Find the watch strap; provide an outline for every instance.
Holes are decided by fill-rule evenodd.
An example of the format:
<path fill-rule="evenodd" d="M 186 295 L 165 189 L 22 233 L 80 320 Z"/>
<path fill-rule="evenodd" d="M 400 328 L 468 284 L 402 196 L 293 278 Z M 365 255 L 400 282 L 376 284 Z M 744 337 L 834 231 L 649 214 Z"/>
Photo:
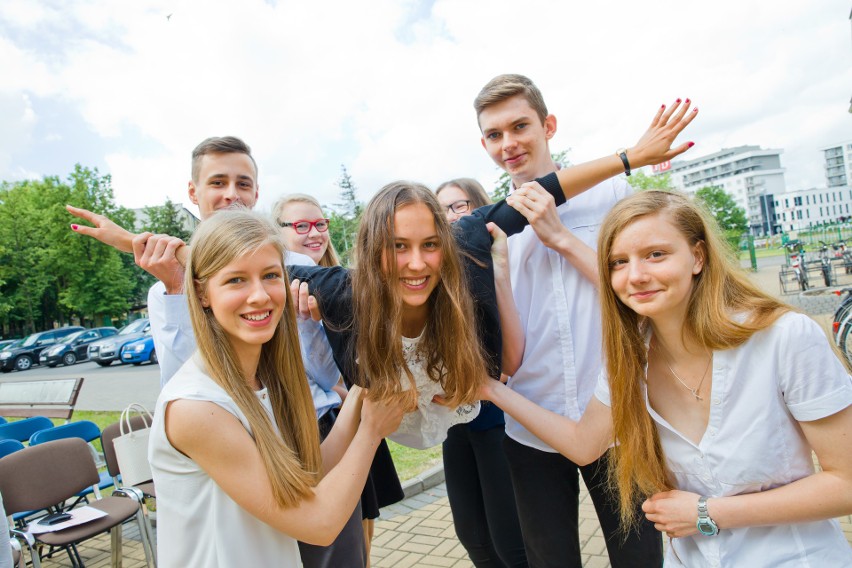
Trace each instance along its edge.
<path fill-rule="evenodd" d="M 626 153 L 626 149 L 621 148 L 616 151 L 616 155 L 620 158 L 623 164 L 626 177 L 631 175 L 631 167 L 628 159 Z"/>

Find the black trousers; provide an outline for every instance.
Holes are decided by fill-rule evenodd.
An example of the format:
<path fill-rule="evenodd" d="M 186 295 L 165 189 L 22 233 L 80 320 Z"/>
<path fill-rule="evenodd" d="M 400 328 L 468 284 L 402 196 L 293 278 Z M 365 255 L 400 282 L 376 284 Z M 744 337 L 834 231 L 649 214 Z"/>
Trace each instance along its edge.
<path fill-rule="evenodd" d="M 562 568 L 582 566 L 578 531 L 579 477 L 581 473 L 594 503 L 604 536 L 612 568 L 650 568 L 663 566 L 662 536 L 643 515 L 637 529 L 625 536 L 620 530 L 617 503 L 606 483 L 606 454 L 591 464 L 581 467 L 559 454 L 541 451 L 516 442 L 507 436 L 504 445 L 510 468 L 528 561 L 532 568 Z"/>
<path fill-rule="evenodd" d="M 522 568 L 527 566 L 527 562 L 508 464 L 502 445 L 506 430 L 502 424 L 484 431 L 474 431 L 466 424 L 459 424 L 450 428 L 443 444 L 443 457 L 446 485 L 456 533 L 460 541 L 467 551 L 471 562 L 478 568 Z"/>
<path fill-rule="evenodd" d="M 338 536 L 331 545 L 325 547 L 298 542 L 300 554 L 304 568 L 364 568 L 367 563 L 366 548 L 362 523 L 362 511 L 359 503 Z M 334 421 L 334 411 L 330 410 L 319 419 L 318 424 L 320 432 L 320 439 L 324 440 L 332 428 Z"/>

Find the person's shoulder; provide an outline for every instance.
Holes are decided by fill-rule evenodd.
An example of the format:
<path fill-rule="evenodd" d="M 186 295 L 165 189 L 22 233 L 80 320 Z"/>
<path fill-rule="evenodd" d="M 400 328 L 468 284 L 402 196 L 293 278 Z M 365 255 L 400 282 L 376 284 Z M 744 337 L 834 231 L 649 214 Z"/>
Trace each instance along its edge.
<path fill-rule="evenodd" d="M 149 303 L 161 299 L 165 295 L 166 291 L 165 285 L 160 281 L 158 281 L 149 288 L 148 295 L 148 299 Z"/>
<path fill-rule="evenodd" d="M 198 352 L 195 352 L 178 370 L 162 389 L 161 395 L 169 399 L 186 398 L 208 398 L 213 400 L 230 399 L 220 385 L 210 377 L 204 369 L 204 365 Z"/>

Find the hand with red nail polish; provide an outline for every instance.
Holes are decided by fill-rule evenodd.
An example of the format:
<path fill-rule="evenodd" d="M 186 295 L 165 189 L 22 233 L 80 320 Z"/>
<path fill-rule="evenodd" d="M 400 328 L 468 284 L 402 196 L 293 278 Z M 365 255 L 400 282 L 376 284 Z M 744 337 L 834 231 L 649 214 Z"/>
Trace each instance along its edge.
<path fill-rule="evenodd" d="M 694 142 L 689 142 L 673 147 L 674 141 L 683 129 L 687 127 L 697 115 L 697 107 L 692 112 L 688 112 L 692 100 L 686 99 L 681 105 L 682 99 L 678 98 L 672 106 L 667 109 L 665 104 L 661 106 L 648 129 L 636 145 L 626 150 L 629 162 L 633 168 L 656 164 L 670 160 L 684 152 L 693 146 Z"/>

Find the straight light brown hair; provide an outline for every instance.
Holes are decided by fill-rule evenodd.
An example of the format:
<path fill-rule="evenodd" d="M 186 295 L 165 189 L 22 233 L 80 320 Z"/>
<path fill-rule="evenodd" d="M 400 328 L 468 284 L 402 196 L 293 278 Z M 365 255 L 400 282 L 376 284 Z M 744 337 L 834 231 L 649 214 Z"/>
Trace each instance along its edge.
<path fill-rule="evenodd" d="M 704 255 L 703 270 L 695 276 L 682 331 L 683 336 L 710 350 L 724 350 L 740 346 L 755 333 L 770 326 L 791 308 L 756 288 L 734 261 L 732 252 L 722 239 L 715 221 L 700 207 L 681 194 L 650 190 L 634 194 L 617 203 L 604 220 L 598 239 L 598 265 L 601 282 L 611 283 L 611 254 L 615 238 L 631 223 L 648 216 L 659 216 L 676 227 L 692 247 L 699 246 Z M 636 523 L 636 503 L 653 494 L 675 488 L 667 468 L 657 429 L 646 407 L 645 396 L 647 353 L 644 339 L 650 323 L 619 300 L 611 285 L 602 285 L 600 293 L 605 363 L 610 388 L 614 438 L 613 459 L 609 460 L 610 487 L 617 488 L 622 526 L 629 527 Z"/>
<path fill-rule="evenodd" d="M 250 147 L 242 140 L 233 136 L 227 136 L 223 137 L 210 137 L 204 140 L 195 147 L 192 153 L 192 158 L 191 179 L 198 184 L 198 176 L 200 172 L 202 157 L 208 154 L 217 154 L 240 153 L 247 155 L 250 158 L 255 170 L 255 184 L 257 181 L 258 170 L 256 162 L 252 156 Z"/>
<path fill-rule="evenodd" d="M 356 354 L 358 362 L 359 384 L 368 385 L 370 398 L 382 399 L 402 395 L 401 377 L 407 377 L 411 387 L 405 395 L 416 401 L 415 380 L 405 361 L 402 348 L 402 300 L 397 286 L 398 276 L 395 255 L 394 217 L 399 209 L 416 204 L 425 204 L 433 217 L 440 246 L 443 252 L 439 283 L 428 299 L 429 315 L 418 350 L 427 360 L 426 370 L 430 378 L 442 385 L 449 405 L 453 407 L 478 401 L 478 389 L 487 376 L 485 359 L 478 335 L 473 302 L 467 284 L 459 250 L 450 227 L 434 194 L 425 186 L 412 182 L 398 181 L 385 186 L 368 203 L 363 213 L 356 242 L 356 265 L 352 277 L 355 328 L 357 333 Z"/>
<path fill-rule="evenodd" d="M 272 406 L 277 433 L 264 408 L 244 375 L 229 337 L 210 310 L 202 307 L 201 299 L 205 296 L 209 279 L 237 258 L 253 254 L 267 244 L 273 245 L 283 260 L 284 246 L 279 231 L 268 218 L 246 210 L 220 211 L 199 225 L 192 239 L 190 256 L 186 268 L 185 285 L 196 342 L 208 374 L 234 401 L 247 418 L 270 481 L 276 503 L 283 507 L 291 507 L 312 496 L 321 468 L 318 431 L 314 406 L 307 382 L 300 349 L 293 303 L 289 298 L 287 274 L 282 262 L 282 284 L 287 300 L 284 311 L 272 338 L 262 348 L 256 376 L 267 389 Z"/>

